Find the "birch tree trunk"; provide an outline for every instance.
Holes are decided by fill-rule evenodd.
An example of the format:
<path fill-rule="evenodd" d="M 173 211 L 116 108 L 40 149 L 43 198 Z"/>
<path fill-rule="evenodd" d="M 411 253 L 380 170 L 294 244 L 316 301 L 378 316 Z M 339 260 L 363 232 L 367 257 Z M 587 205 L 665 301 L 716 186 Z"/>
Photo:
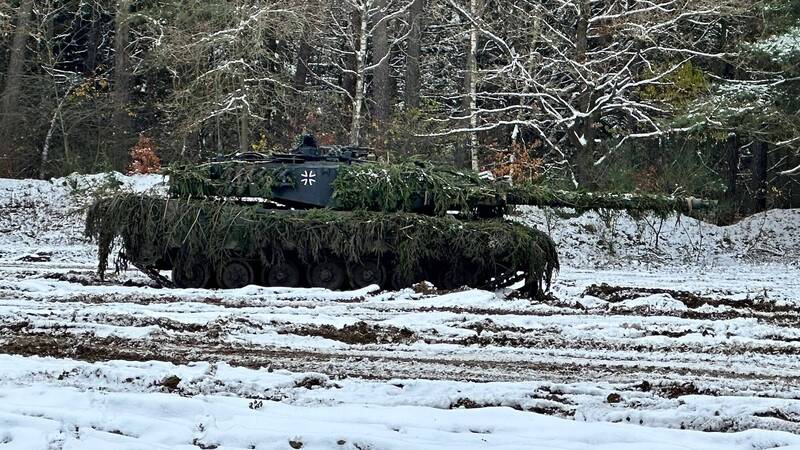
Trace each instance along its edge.
<path fill-rule="evenodd" d="M 358 36 L 358 47 L 356 51 L 356 77 L 355 93 L 352 104 L 352 117 L 350 135 L 350 144 L 357 146 L 360 142 L 360 134 L 362 115 L 362 108 L 365 95 L 365 73 L 367 46 L 368 40 L 369 11 L 372 4 L 372 0 L 366 0 L 363 5 L 360 11 L 360 24 Z"/>
<path fill-rule="evenodd" d="M 54 97 L 57 101 L 56 105 L 54 109 L 40 154 L 39 178 L 44 179 L 49 159 L 50 146 L 55 128 L 64 102 L 72 87 L 67 89 L 63 98 L 59 101 L 59 84 L 54 77 L 52 89 Z M 45 52 L 46 56 L 45 65 L 48 69 L 52 69 L 56 67 L 56 58 L 54 54 L 54 41 L 53 37 L 54 23 L 53 15 L 47 14 L 47 19 L 41 23 L 40 34 L 45 38 L 42 40 L 46 50 Z M 46 111 L 50 105 L 50 98 L 44 98 L 40 107 L 40 111 Z"/>
<path fill-rule="evenodd" d="M 58 103 L 56 109 L 54 110 L 41 152 L 41 158 L 39 174 L 40 178 L 44 179 L 46 174 L 47 164 L 49 160 L 49 154 L 52 137 L 57 121 L 60 116 L 63 105 L 69 93 L 68 91 Z M 66 141 L 66 136 L 63 137 Z M 62 130 L 63 128 L 63 121 L 62 123 Z"/>
<path fill-rule="evenodd" d="M 478 156 L 478 138 L 476 129 L 478 125 L 477 108 L 477 92 L 478 70 L 477 58 L 478 40 L 480 31 L 477 22 L 480 17 L 480 12 L 482 5 L 482 0 L 470 0 L 470 14 L 473 20 L 470 32 L 469 50 L 467 56 L 467 69 L 469 80 L 469 125 L 471 131 L 469 133 L 470 165 L 473 171 L 479 171 Z"/>

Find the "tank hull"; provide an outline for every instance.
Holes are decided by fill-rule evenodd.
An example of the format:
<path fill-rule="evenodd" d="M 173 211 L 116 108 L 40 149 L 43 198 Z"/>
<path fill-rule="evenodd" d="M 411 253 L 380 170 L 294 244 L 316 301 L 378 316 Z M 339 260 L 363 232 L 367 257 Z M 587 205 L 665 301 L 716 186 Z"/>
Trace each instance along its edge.
<path fill-rule="evenodd" d="M 559 265 L 554 243 L 546 234 L 520 224 L 501 219 L 465 221 L 448 216 L 439 217 L 411 213 L 355 212 L 318 209 L 296 211 L 268 209 L 258 205 L 210 200 L 171 199 L 130 194 L 122 194 L 95 202 L 87 218 L 87 234 L 98 241 L 101 272 L 105 269 L 112 244 L 118 236 L 122 242 L 122 258 L 149 273 L 156 273 L 156 269 L 172 270 L 172 282 L 178 287 L 211 288 L 234 288 L 246 285 L 325 287 L 331 289 L 350 289 L 376 284 L 384 288 L 404 288 L 424 279 L 443 289 L 455 289 L 463 286 L 492 289 L 499 288 L 524 280 L 524 291 L 533 296 L 540 296 Z"/>

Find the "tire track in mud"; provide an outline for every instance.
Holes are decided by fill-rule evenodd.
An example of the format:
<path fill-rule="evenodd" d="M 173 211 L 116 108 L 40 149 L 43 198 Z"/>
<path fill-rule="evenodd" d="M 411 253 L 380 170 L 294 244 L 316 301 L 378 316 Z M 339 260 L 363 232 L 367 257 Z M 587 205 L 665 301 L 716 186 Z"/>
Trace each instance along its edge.
<path fill-rule="evenodd" d="M 770 372 L 737 370 L 736 366 L 708 366 L 704 368 L 694 362 L 687 364 L 668 364 L 644 360 L 616 359 L 603 355 L 580 357 L 567 357 L 543 354 L 529 358 L 493 353 L 477 355 L 471 353 L 445 352 L 437 354 L 368 346 L 336 350 L 285 349 L 266 346 L 239 344 L 217 339 L 206 333 L 171 334 L 165 333 L 146 339 L 129 339 L 118 337 L 100 337 L 90 334 L 75 334 L 62 331 L 36 332 L 8 329 L 0 341 L 0 352 L 28 356 L 45 356 L 76 359 L 90 362 L 116 360 L 144 361 L 155 360 L 184 364 L 196 361 L 222 361 L 236 366 L 322 372 L 333 376 L 345 378 L 352 377 L 372 379 L 417 378 L 482 382 L 489 381 L 519 381 L 539 379 L 573 382 L 589 379 L 618 382 L 639 380 L 672 379 L 688 381 L 707 380 L 733 380 L 768 386 L 777 383 L 800 386 L 800 371 L 793 374 L 778 370 Z"/>

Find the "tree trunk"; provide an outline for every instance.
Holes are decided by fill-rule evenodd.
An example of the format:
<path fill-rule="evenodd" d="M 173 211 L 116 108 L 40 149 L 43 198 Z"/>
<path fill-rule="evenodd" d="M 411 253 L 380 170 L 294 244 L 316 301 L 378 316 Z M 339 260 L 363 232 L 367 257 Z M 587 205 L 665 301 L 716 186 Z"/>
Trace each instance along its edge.
<path fill-rule="evenodd" d="M 454 151 L 454 165 L 458 168 L 467 168 L 471 166 L 470 157 L 470 153 L 471 133 L 469 133 L 463 141 L 459 142 Z M 464 71 L 463 86 L 463 90 L 464 94 L 461 100 L 461 110 L 465 116 L 469 116 L 471 99 L 469 95 L 472 75 L 469 69 L 468 56 L 467 54 L 467 66 Z M 465 128 L 469 128 L 471 120 L 467 117 L 460 126 Z"/>
<path fill-rule="evenodd" d="M 296 69 L 293 78 L 293 86 L 298 91 L 296 97 L 298 100 L 290 113 L 293 118 L 293 123 L 290 125 L 294 132 L 307 132 L 306 125 L 306 114 L 308 110 L 307 106 L 303 104 L 303 99 L 302 94 L 306 87 L 309 71 L 308 62 L 312 54 L 312 48 L 307 41 L 302 41 L 299 46 L 296 63 Z"/>
<path fill-rule="evenodd" d="M 579 15 L 576 28 L 576 61 L 580 63 L 585 62 L 588 45 L 588 26 L 591 9 L 590 0 L 580 0 L 579 10 Z"/>
<path fill-rule="evenodd" d="M 84 70 L 86 74 L 90 74 L 95 71 L 97 64 L 97 53 L 100 42 L 100 29 L 102 22 L 98 16 L 95 5 L 92 5 L 91 20 L 89 34 L 87 39 L 86 52 L 86 57 L 84 61 Z"/>
<path fill-rule="evenodd" d="M 366 55 L 368 36 L 368 12 L 371 6 L 372 2 L 367 0 L 363 6 L 361 12 L 360 25 L 358 37 L 359 46 L 356 52 L 356 78 L 355 93 L 352 104 L 352 116 L 350 134 L 350 141 L 351 145 L 358 146 L 360 143 L 360 134 L 362 115 L 362 109 L 365 92 L 365 77 Z"/>
<path fill-rule="evenodd" d="M 356 87 L 357 77 L 355 73 L 357 70 L 357 55 L 361 49 L 358 48 L 360 41 L 358 38 L 362 25 L 362 18 L 361 11 L 354 9 L 351 13 L 351 29 L 353 34 L 355 46 L 352 53 L 347 53 L 343 58 L 342 64 L 349 71 L 342 74 L 342 86 L 352 98 L 356 96 Z"/>
<path fill-rule="evenodd" d="M 129 113 L 129 92 L 131 83 L 130 60 L 127 49 L 129 42 L 129 17 L 131 0 L 119 0 L 116 16 L 114 51 L 114 82 L 112 94 L 114 111 L 112 117 L 113 155 L 112 162 L 116 170 L 123 170 L 128 160 L 128 150 L 127 146 L 131 133 L 131 119 Z"/>
<path fill-rule="evenodd" d="M 405 77 L 405 105 L 407 109 L 411 109 L 418 108 L 420 104 L 420 63 L 422 30 L 421 25 L 421 18 L 423 10 L 423 0 L 414 0 L 409 9 L 409 24 L 410 28 L 407 40 L 407 51 Z"/>
<path fill-rule="evenodd" d="M 11 44 L 8 67 L 5 78 L 6 82 L 0 100 L 0 146 L 9 144 L 12 116 L 17 115 L 18 101 L 20 97 L 28 37 L 30 33 L 30 22 L 33 4 L 33 0 L 22 0 L 18 8 L 16 27 Z"/>
<path fill-rule="evenodd" d="M 753 186 L 755 202 L 754 204 L 756 212 L 761 212 L 767 210 L 767 179 L 768 157 L 768 146 L 765 142 L 759 141 L 755 143 L 753 155 Z"/>
<path fill-rule="evenodd" d="M 727 137 L 726 144 L 726 149 L 728 166 L 727 181 L 727 198 L 732 201 L 736 201 L 737 191 L 738 168 L 739 160 L 739 149 L 736 134 L 732 133 Z"/>
<path fill-rule="evenodd" d="M 249 116 L 248 109 L 243 105 L 240 111 L 240 115 L 239 126 L 240 124 L 239 134 L 240 152 L 245 153 L 250 151 L 250 137 Z"/>
<path fill-rule="evenodd" d="M 308 68 L 308 62 L 312 54 L 312 48 L 307 41 L 302 41 L 299 46 L 295 72 L 293 78 L 293 85 L 299 92 L 305 89 L 309 71 Z"/>
<path fill-rule="evenodd" d="M 222 129 L 221 119 L 219 115 L 215 115 L 215 122 L 216 146 L 217 154 L 221 155 L 225 153 L 222 132 L 221 127 Z M 215 77 L 214 81 L 214 85 L 215 95 L 218 99 L 221 94 L 221 90 L 219 86 L 219 78 Z"/>
<path fill-rule="evenodd" d="M 69 136 L 62 112 L 60 110 L 58 115 L 61 131 L 62 136 L 63 156 L 63 160 L 65 164 L 70 164 L 71 160 L 71 155 L 69 143 Z M 66 99 L 66 97 L 63 98 L 62 101 Z"/>
<path fill-rule="evenodd" d="M 58 103 L 56 108 L 53 113 L 43 146 L 41 153 L 41 158 L 39 174 L 40 178 L 44 179 L 46 174 L 50 148 L 53 133 L 55 129 L 57 121 L 60 116 L 64 102 L 69 94 L 69 90 Z M 65 135 L 64 139 L 66 139 Z"/>
<path fill-rule="evenodd" d="M 470 163 L 471 169 L 475 171 L 479 171 L 478 156 L 478 147 L 479 143 L 476 128 L 478 127 L 477 104 L 477 94 L 478 66 L 477 61 L 478 41 L 480 30 L 477 24 L 473 22 L 470 32 L 470 40 L 468 56 L 469 92 L 469 100 L 470 130 Z M 483 0 L 470 0 L 470 13 L 475 22 L 479 21 Z"/>
<path fill-rule="evenodd" d="M 568 138 L 576 150 L 574 165 L 576 178 L 581 184 L 591 184 L 589 179 L 592 164 L 594 144 L 594 122 L 597 117 L 587 116 L 578 120 L 568 133 Z M 588 49 L 589 19 L 591 12 L 591 5 L 589 0 L 580 0 L 580 9 L 576 27 L 576 50 L 575 59 L 579 66 L 586 62 L 586 56 Z M 588 85 L 582 84 L 578 105 L 579 112 L 588 112 L 593 108 L 592 91 Z"/>
<path fill-rule="evenodd" d="M 390 111 L 391 90 L 390 85 L 389 47 L 387 27 L 386 21 L 381 21 L 385 16 L 387 0 L 375 0 L 375 5 L 377 11 L 372 18 L 376 24 L 374 30 L 373 41 L 372 64 L 375 66 L 373 76 L 373 99 L 375 103 L 374 118 L 379 137 L 382 137 L 383 132 L 389 119 Z"/>

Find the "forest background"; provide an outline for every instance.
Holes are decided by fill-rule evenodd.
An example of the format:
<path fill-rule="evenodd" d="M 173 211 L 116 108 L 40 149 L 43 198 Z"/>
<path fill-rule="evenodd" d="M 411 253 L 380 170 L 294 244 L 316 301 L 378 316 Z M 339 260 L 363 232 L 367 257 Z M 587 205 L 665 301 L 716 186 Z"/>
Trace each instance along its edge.
<path fill-rule="evenodd" d="M 722 200 L 718 215 L 723 222 L 772 207 L 800 208 L 800 0 L 214 0 L 192 1 L 137 0 L 0 0 L 0 177 L 51 177 L 69 173 L 131 169 L 131 149 L 153 151 L 163 162 L 196 161 L 232 151 L 283 151 L 295 145 L 301 133 L 314 133 L 321 143 L 370 146 L 382 160 L 396 161 L 412 157 L 575 189 L 693 195 Z"/>

